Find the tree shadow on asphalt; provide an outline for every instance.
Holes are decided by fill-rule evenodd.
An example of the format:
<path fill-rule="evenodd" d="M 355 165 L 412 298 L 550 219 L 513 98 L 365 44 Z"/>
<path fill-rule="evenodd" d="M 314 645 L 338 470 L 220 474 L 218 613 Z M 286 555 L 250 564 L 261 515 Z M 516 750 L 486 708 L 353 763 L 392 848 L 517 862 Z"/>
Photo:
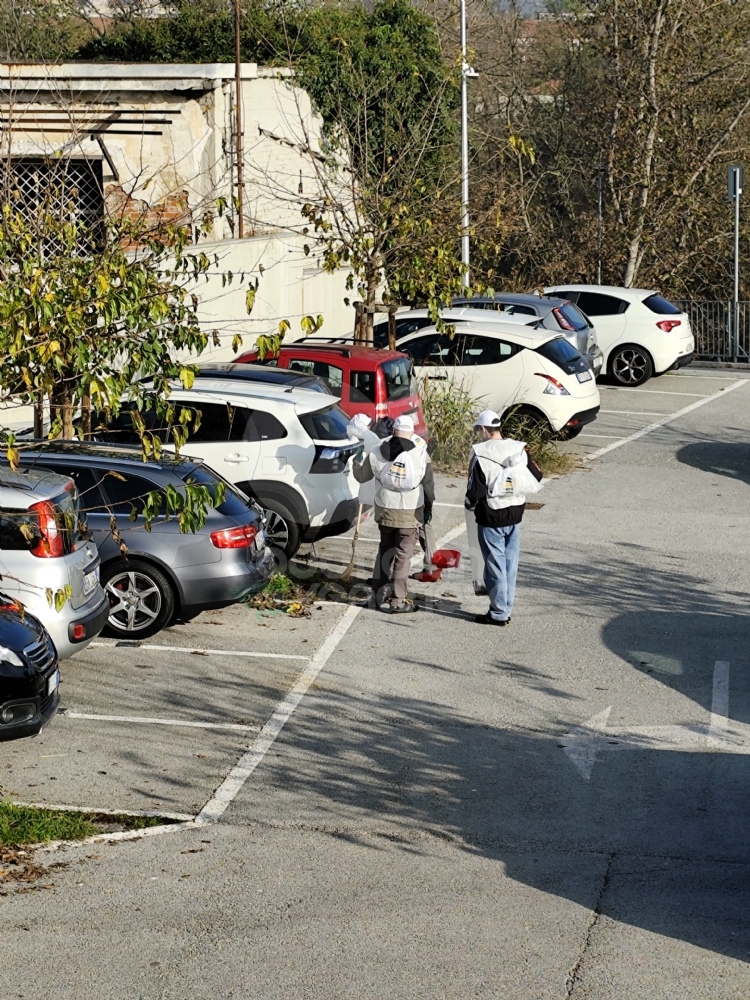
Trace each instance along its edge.
<path fill-rule="evenodd" d="M 679 462 L 718 476 L 736 478 L 750 485 L 750 444 L 742 442 L 710 441 L 701 441 L 686 445 L 677 451 L 676 456 Z"/>
<path fill-rule="evenodd" d="M 462 850 L 502 862 L 509 877 L 635 926 L 749 962 L 750 958 L 750 823 L 747 818 L 750 757 L 726 753 L 663 751 L 647 748 L 601 755 L 585 782 L 562 751 L 558 738 L 578 723 L 564 713 L 567 700 L 536 729 L 485 725 L 449 706 L 396 695 L 357 698 L 328 690 L 324 696 L 315 695 L 281 738 L 286 747 L 264 773 L 279 799 L 263 790 L 262 801 L 277 801 L 302 821 L 372 845 L 360 832 L 379 833 L 405 850 L 430 851 L 423 833 L 454 843 Z M 688 721 L 709 720 L 714 660 L 732 662 L 730 718 L 750 722 L 747 676 L 750 622 L 731 593 L 712 592 L 707 581 L 667 554 L 662 569 L 643 567 L 624 557 L 591 563 L 566 559 L 566 575 L 551 571 L 549 560 L 527 561 L 523 584 L 540 589 L 554 606 L 580 610 L 583 599 L 603 622 L 603 640 L 623 665 L 677 690 L 701 708 Z M 516 673 L 522 685 L 547 687 L 553 679 L 524 665 L 497 659 L 487 669 Z M 249 806 L 252 816 L 264 811 L 260 801 Z M 571 874 L 570 856 L 580 859 L 577 873 Z"/>

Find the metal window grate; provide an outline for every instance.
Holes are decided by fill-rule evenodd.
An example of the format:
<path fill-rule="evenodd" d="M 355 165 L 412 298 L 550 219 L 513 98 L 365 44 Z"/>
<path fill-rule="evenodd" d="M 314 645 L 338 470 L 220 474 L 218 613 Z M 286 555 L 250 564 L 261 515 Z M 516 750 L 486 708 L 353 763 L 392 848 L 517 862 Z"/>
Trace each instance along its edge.
<path fill-rule="evenodd" d="M 38 218 L 43 209 L 60 218 L 75 222 L 80 226 L 82 244 L 90 247 L 100 242 L 104 217 L 104 198 L 101 160 L 70 159 L 14 158 L 1 174 L 3 201 L 9 201 L 31 220 Z"/>

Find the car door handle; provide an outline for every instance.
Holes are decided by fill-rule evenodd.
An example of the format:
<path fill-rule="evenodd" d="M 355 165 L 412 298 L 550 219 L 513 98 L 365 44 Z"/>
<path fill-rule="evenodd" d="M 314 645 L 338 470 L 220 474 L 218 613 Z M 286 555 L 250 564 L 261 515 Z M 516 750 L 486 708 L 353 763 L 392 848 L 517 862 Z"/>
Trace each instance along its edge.
<path fill-rule="evenodd" d="M 249 461 L 249 457 L 240 455 L 237 453 L 235 453 L 224 457 L 223 461 L 230 464 L 237 464 Z"/>
<path fill-rule="evenodd" d="M 431 380 L 447 380 L 448 376 L 446 375 L 437 375 L 429 374 L 428 377 Z"/>

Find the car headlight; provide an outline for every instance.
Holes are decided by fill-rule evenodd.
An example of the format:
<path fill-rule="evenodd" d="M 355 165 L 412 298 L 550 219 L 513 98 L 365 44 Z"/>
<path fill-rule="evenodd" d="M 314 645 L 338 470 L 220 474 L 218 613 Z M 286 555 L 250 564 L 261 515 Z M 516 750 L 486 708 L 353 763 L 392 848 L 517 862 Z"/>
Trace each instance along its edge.
<path fill-rule="evenodd" d="M 23 667 L 24 664 L 16 653 L 12 650 L 4 646 L 0 646 L 0 661 L 9 663 L 18 667 Z"/>

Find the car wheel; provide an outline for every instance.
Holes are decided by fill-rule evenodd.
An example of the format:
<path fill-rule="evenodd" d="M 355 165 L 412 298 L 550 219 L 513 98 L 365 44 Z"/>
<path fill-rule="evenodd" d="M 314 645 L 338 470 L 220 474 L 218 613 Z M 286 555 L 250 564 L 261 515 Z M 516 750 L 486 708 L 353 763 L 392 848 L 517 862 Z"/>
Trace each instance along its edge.
<path fill-rule="evenodd" d="M 266 521 L 266 544 L 271 548 L 275 555 L 280 554 L 286 561 L 297 552 L 301 541 L 300 529 L 291 512 L 285 505 L 275 499 L 258 498 L 257 502 L 263 508 Z"/>
<path fill-rule="evenodd" d="M 173 617 L 175 610 L 175 598 L 170 582 L 161 570 L 147 562 L 133 559 L 115 561 L 107 566 L 102 572 L 102 584 L 110 602 L 110 612 L 107 625 L 103 631 L 104 635 L 116 638 L 147 638 L 159 632 Z"/>
<path fill-rule="evenodd" d="M 542 412 L 530 407 L 521 406 L 505 412 L 502 418 L 503 436 L 514 436 L 518 434 L 537 432 L 544 436 L 551 436 L 553 432 L 549 422 Z"/>
<path fill-rule="evenodd" d="M 625 345 L 617 349 L 610 359 L 609 366 L 610 373 L 616 383 L 623 386 L 634 387 L 642 384 L 652 377 L 654 370 L 652 359 L 646 350 L 635 345 Z"/>
<path fill-rule="evenodd" d="M 582 432 L 584 424 L 573 428 L 564 428 L 556 435 L 557 439 L 562 441 L 571 440 L 577 437 Z"/>

